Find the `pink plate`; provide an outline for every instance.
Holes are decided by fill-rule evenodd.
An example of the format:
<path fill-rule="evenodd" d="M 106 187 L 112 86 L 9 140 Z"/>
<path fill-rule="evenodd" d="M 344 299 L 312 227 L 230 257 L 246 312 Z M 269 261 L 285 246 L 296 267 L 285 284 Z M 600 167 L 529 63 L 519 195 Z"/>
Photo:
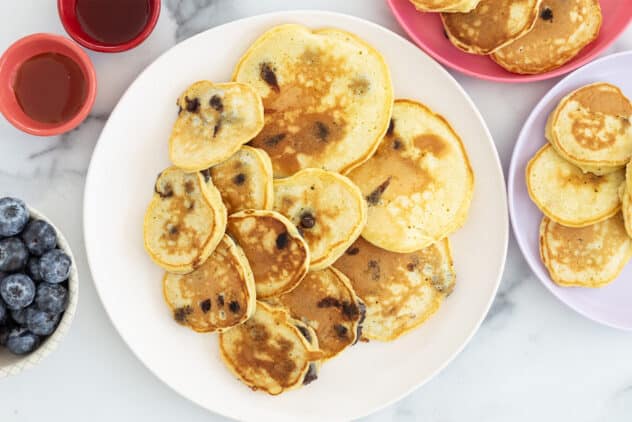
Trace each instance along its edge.
<path fill-rule="evenodd" d="M 632 50 L 601 58 L 576 71 L 559 82 L 543 97 L 525 122 L 514 149 L 508 176 L 509 209 L 516 240 L 526 260 L 534 273 L 548 290 L 568 306 L 586 317 L 602 324 L 623 330 L 632 331 L 632 261 L 628 264 L 616 280 L 604 287 L 596 289 L 569 287 L 561 287 L 553 283 L 539 257 L 539 226 L 543 215 L 529 197 L 526 186 L 525 171 L 528 161 L 546 141 L 544 134 L 547 117 L 565 95 L 574 90 L 590 83 L 601 81 L 617 85 L 628 97 L 632 97 L 632 79 L 629 74 L 632 67 Z"/>
<path fill-rule="evenodd" d="M 439 14 L 435 13 L 425 13 L 417 11 L 409 0 L 387 0 L 396 18 L 413 41 L 436 60 L 447 66 L 471 76 L 494 81 L 510 83 L 518 83 L 544 80 L 565 74 L 576 69 L 592 60 L 614 42 L 619 35 L 623 32 L 632 19 L 632 2 L 628 0 L 600 0 L 603 18 L 601 30 L 597 39 L 586 47 L 572 60 L 560 68 L 545 73 L 534 75 L 521 75 L 508 72 L 487 57 L 465 53 L 452 45 L 445 35 Z"/>

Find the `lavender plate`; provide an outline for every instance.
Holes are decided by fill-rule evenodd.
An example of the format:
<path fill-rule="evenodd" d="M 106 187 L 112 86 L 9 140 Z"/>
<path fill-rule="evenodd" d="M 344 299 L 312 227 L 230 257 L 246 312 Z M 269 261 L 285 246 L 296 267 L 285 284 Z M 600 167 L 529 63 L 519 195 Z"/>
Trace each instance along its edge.
<path fill-rule="evenodd" d="M 542 214 L 528 196 L 525 179 L 525 169 L 529 160 L 546 141 L 544 134 L 545 124 L 549 114 L 563 97 L 571 91 L 589 83 L 603 81 L 618 85 L 628 97 L 632 99 L 632 50 L 601 58 L 577 70 L 562 80 L 545 95 L 533 110 L 523 126 L 515 146 L 509 171 L 508 186 L 509 209 L 513 228 L 519 247 L 532 270 L 540 280 L 555 296 L 572 309 L 588 318 L 605 325 L 623 330 L 632 330 L 632 263 L 628 264 L 618 278 L 606 287 L 597 289 L 560 287 L 552 282 L 546 269 L 540 260 L 538 234 Z"/>

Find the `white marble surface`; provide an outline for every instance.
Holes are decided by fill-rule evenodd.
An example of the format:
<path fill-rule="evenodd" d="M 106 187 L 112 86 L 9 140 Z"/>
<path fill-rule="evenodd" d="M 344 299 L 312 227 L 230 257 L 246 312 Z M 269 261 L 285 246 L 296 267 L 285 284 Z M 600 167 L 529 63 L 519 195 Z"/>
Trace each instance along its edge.
<path fill-rule="evenodd" d="M 159 24 L 148 41 L 133 51 L 115 55 L 90 53 L 98 71 L 99 91 L 92 115 L 76 130 L 59 138 L 40 139 L 21 133 L 0 118 L 0 196 L 15 194 L 49 215 L 65 233 L 75 251 L 81 275 L 81 296 L 74 326 L 58 350 L 38 367 L 15 378 L 0 380 L 0 421 L 113 421 L 150 420 L 154 422 L 178 420 L 194 421 L 224 420 L 188 402 L 159 382 L 132 354 L 112 327 L 96 294 L 87 265 L 82 236 L 82 190 L 91 152 L 110 112 L 129 83 L 152 60 L 175 43 L 205 29 L 238 18 L 270 11 L 298 8 L 334 10 L 363 17 L 402 33 L 383 0 L 165 0 Z M 489 316 L 474 339 L 446 370 L 410 396 L 370 417 L 368 421 L 485 421 L 490 422 L 548 420 L 599 421 L 628 421 L 632 419 L 632 335 L 594 324 L 563 306 L 534 278 L 512 239 L 502 286 Z M 556 80 L 513 86 L 479 81 L 453 72 L 482 112 L 492 133 L 506 170 L 515 138 L 530 110 Z M 64 33 L 56 12 L 56 2 L 51 0 L 1 1 L 0 51 L 19 37 L 35 32 Z M 608 52 L 632 49 L 632 26 Z"/>

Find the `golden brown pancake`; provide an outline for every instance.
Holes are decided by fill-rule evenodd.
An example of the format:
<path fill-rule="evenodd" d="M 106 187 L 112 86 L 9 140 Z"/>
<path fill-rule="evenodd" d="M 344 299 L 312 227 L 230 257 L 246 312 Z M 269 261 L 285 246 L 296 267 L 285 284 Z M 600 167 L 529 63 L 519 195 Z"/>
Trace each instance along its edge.
<path fill-rule="evenodd" d="M 599 82 L 584 86 L 572 92 L 562 99 L 557 107 L 549 116 L 546 127 L 546 137 L 562 157 L 579 167 L 584 171 L 599 174 L 607 174 L 623 168 L 632 159 L 632 104 L 618 87 L 604 82 Z"/>
<path fill-rule="evenodd" d="M 159 175 L 155 185 L 155 192 L 145 215 L 143 228 L 145 248 L 153 261 L 167 271 L 179 273 L 187 273 L 202 265 L 221 240 L 226 226 L 226 210 L 222 202 L 220 194 L 210 181 L 206 183 L 199 173 L 190 174 L 171 166 Z"/>
<path fill-rule="evenodd" d="M 489 54 L 528 33 L 534 26 L 538 17 L 539 7 L 542 0 L 481 0 L 473 11 L 465 13 L 442 13 L 441 17 L 447 34 L 451 42 L 457 47 L 469 53 L 478 54 Z"/>
<path fill-rule="evenodd" d="M 288 310 L 293 318 L 300 320 L 313 327 L 318 337 L 319 347 L 323 354 L 324 359 L 332 358 L 357 341 L 361 325 L 364 318 L 364 305 L 356 295 L 347 277 L 339 271 L 331 267 L 322 270 L 309 272 L 297 288 L 286 294 L 271 299 L 271 303 L 281 306 Z"/>
<path fill-rule="evenodd" d="M 199 332 L 221 331 L 241 323 L 251 317 L 255 310 L 256 299 L 254 279 L 247 260 L 243 252 L 230 237 L 225 235 L 216 249 L 203 265 L 191 273 L 183 275 L 170 273 L 165 274 L 163 281 L 163 291 L 165 299 L 172 310 L 174 318 L 177 322 Z"/>
<path fill-rule="evenodd" d="M 314 379 L 308 376 L 314 363 L 320 360 L 321 354 L 315 345 L 307 340 L 301 330 L 301 323 L 292 319 L 286 311 L 273 307 L 261 302 L 257 302 L 257 309 L 253 317 L 243 324 L 221 333 L 219 337 L 220 354 L 230 371 L 253 390 L 262 390 L 272 395 L 277 395 L 283 392 L 300 386 Z"/>
<path fill-rule="evenodd" d="M 621 214 L 619 213 L 614 216 L 601 222 L 582 228 L 574 228 L 562 226 L 546 217 L 543 218 L 540 228 L 540 254 L 543 263 L 548 270 L 551 278 L 555 283 L 561 286 L 590 287 L 601 287 L 615 280 L 632 257 L 632 239 L 627 235 Z"/>
<path fill-rule="evenodd" d="M 348 276 L 354 290 L 366 305 L 366 318 L 362 327 L 363 338 L 382 341 L 391 341 L 421 325 L 437 311 L 443 301 L 453 290 L 456 277 L 454 271 L 449 242 L 446 238 L 420 251 L 408 253 L 394 253 L 376 247 L 360 237 L 333 266 Z"/>
<path fill-rule="evenodd" d="M 310 261 L 309 249 L 296 227 L 284 216 L 274 211 L 268 210 L 245 210 L 228 217 L 227 231 L 244 250 L 254 274 L 258 299 L 288 292 L 295 288 L 301 281 L 307 273 Z"/>
<path fill-rule="evenodd" d="M 271 162 L 265 151 L 247 146 L 243 147 L 227 160 L 203 172 L 207 177 L 211 177 L 214 184 L 220 192 L 229 214 L 248 209 L 256 209 L 261 210 L 271 208 L 273 199 L 272 170 Z"/>
<path fill-rule="evenodd" d="M 289 176 L 301 169 L 310 167 L 343 173 L 364 161 L 372 154 L 387 128 L 393 100 L 393 93 L 389 70 L 381 54 L 365 42 L 352 34 L 336 29 L 312 30 L 299 25 L 288 24 L 275 27 L 264 33 L 248 50 L 237 65 L 233 75 L 233 80 L 249 84 L 263 97 L 265 112 L 265 127 L 250 144 L 265 150 L 271 157 L 275 177 Z"/>

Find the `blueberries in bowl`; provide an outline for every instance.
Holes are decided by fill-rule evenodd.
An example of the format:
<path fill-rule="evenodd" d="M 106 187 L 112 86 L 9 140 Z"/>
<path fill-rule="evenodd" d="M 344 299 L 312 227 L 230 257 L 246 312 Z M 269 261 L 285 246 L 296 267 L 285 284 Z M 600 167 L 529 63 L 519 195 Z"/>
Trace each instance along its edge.
<path fill-rule="evenodd" d="M 0 348 L 5 347 L 10 352 L 17 355 L 25 355 L 37 349 L 44 340 L 56 330 L 68 304 L 69 297 L 68 284 L 72 263 L 71 257 L 58 247 L 57 233 L 52 225 L 45 221 L 30 217 L 30 213 L 23 201 L 13 198 L 0 198 Z"/>

